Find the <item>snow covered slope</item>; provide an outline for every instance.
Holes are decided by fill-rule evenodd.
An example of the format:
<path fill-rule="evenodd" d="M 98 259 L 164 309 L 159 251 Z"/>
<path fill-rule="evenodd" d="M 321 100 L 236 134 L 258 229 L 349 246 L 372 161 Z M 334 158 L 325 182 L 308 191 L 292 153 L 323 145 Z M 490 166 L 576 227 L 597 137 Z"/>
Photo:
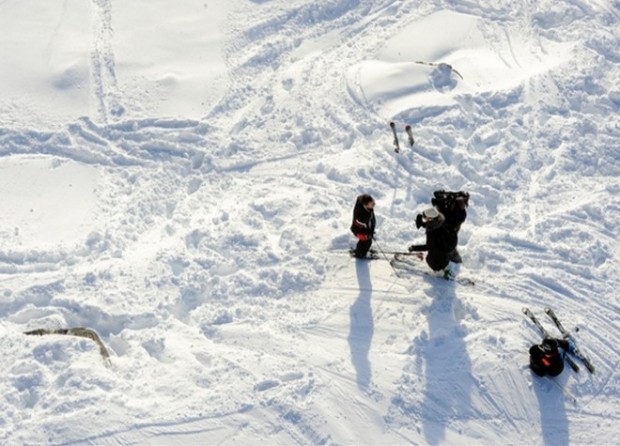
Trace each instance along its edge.
<path fill-rule="evenodd" d="M 225 2 L 4 0 L 0 5 L 0 273 L 0 443 L 9 445 L 60 444 L 615 444 L 620 410 L 618 292 L 620 205 L 620 2 L 609 0 L 514 2 L 490 0 L 475 2 L 367 0 L 230 0 Z M 415 273 L 395 274 L 386 261 L 355 262 L 344 252 L 352 241 L 348 229 L 356 195 L 365 191 L 377 197 L 378 247 L 397 251 L 424 237 L 412 223 L 438 188 L 471 192 L 469 217 L 460 234 L 461 275 L 477 281 L 473 288 Z M 554 382 L 533 378 L 527 367 L 527 348 L 540 337 L 520 312 L 527 305 L 552 330 L 542 308 L 552 306 L 596 366 L 595 374 L 565 370 Z M 25 336 L 25 330 L 88 327 L 96 330 L 112 356 L 108 367 L 91 339 L 61 335 Z M 403 149 L 396 154 L 388 121 L 395 120 Z M 412 124 L 417 144 L 406 148 L 405 124 Z"/>

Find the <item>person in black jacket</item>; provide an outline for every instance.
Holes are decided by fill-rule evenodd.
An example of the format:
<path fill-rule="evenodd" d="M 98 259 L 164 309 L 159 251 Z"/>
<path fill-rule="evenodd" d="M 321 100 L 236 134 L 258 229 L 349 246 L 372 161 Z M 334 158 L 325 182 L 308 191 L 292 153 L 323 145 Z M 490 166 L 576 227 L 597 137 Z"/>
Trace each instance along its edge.
<path fill-rule="evenodd" d="M 469 205 L 469 194 L 465 195 L 467 196 L 459 197 L 455 199 L 451 209 L 451 213 L 450 222 L 449 222 L 457 233 L 459 232 L 462 224 L 467 218 L 467 212 L 466 210 Z"/>
<path fill-rule="evenodd" d="M 358 258 L 365 258 L 372 244 L 376 222 L 374 212 L 375 201 L 371 195 L 363 194 L 357 197 L 353 213 L 353 220 L 350 229 L 357 238 L 358 242 L 353 255 Z"/>
<path fill-rule="evenodd" d="M 421 216 L 423 225 L 426 229 L 426 243 L 422 245 L 412 245 L 407 249 L 411 252 L 417 252 L 428 251 L 426 261 L 430 268 L 437 272 L 445 269 L 454 256 L 457 244 L 457 238 L 456 233 L 452 228 L 445 224 L 445 217 L 433 207 L 425 210 Z"/>
<path fill-rule="evenodd" d="M 467 212 L 466 210 L 469 205 L 469 193 L 461 191 L 457 192 L 449 192 L 442 190 L 434 192 L 434 197 L 431 201 L 434 206 L 445 216 L 445 224 L 453 229 L 457 236 L 462 224 L 467 219 Z M 453 258 L 450 260 L 455 263 L 462 263 L 462 259 L 457 249 L 455 248 Z"/>
<path fill-rule="evenodd" d="M 564 365 L 564 354 L 562 350 L 566 351 L 570 351 L 570 346 L 568 341 L 563 339 L 545 338 L 540 345 L 534 345 L 529 349 L 530 357 L 530 367 L 534 373 L 540 376 L 557 376 L 563 371 Z"/>

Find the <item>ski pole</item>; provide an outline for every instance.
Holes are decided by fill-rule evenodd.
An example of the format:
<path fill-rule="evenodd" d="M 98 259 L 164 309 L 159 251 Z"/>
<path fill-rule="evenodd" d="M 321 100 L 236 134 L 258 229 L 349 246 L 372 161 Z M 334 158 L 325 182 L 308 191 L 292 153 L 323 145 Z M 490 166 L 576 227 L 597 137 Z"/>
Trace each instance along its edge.
<path fill-rule="evenodd" d="M 380 246 L 376 241 L 377 240 L 373 238 L 373 242 L 374 242 L 381 253 L 385 259 L 389 263 L 395 274 L 397 278 L 401 278 L 396 269 L 392 263 L 387 257 L 387 256 Z"/>

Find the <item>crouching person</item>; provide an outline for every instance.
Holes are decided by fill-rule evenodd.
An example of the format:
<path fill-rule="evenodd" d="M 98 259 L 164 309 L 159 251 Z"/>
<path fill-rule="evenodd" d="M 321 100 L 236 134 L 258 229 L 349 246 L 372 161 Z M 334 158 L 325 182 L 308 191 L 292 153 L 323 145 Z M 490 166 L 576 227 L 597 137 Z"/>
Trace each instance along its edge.
<path fill-rule="evenodd" d="M 446 278 L 450 278 L 454 275 L 448 266 L 455 255 L 458 240 L 455 231 L 450 227 L 445 224 L 445 217 L 433 207 L 425 210 L 422 215 L 422 225 L 418 222 L 418 227 L 422 226 L 426 228 L 426 243 L 422 245 L 412 245 L 407 249 L 411 252 L 420 252 L 427 251 L 426 262 L 431 269 L 437 272 L 443 271 Z"/>

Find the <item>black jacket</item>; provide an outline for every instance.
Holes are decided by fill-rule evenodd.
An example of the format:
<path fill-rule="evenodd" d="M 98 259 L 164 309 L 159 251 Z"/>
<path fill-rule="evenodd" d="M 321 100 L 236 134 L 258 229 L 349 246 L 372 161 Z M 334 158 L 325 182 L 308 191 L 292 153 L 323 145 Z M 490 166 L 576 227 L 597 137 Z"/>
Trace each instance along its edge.
<path fill-rule="evenodd" d="M 443 214 L 445 218 L 445 222 L 444 224 L 454 229 L 458 233 L 463 222 L 466 220 L 467 216 L 466 206 L 463 203 L 463 201 L 453 200 L 447 208 L 444 201 L 438 206 L 438 210 Z"/>
<path fill-rule="evenodd" d="M 374 234 L 376 222 L 375 220 L 374 209 L 367 210 L 363 205 L 359 196 L 354 207 L 352 224 L 350 228 L 353 233 L 357 236 L 359 233 L 372 236 Z"/>
<path fill-rule="evenodd" d="M 467 214 L 466 209 L 459 209 L 457 208 L 445 214 L 446 219 L 445 224 L 450 227 L 456 232 L 458 233 L 462 224 L 466 220 Z"/>
<path fill-rule="evenodd" d="M 450 261 L 453 255 L 457 245 L 457 239 L 456 232 L 450 227 L 444 224 L 446 218 L 440 213 L 438 217 L 426 223 L 426 244 L 422 245 L 414 245 L 409 248 L 410 251 L 428 251 L 426 259 L 427 264 L 435 271 L 443 270 Z"/>
<path fill-rule="evenodd" d="M 542 376 L 548 375 L 551 376 L 557 376 L 563 371 L 564 365 L 564 361 L 562 352 L 560 348 L 566 351 L 569 349 L 568 341 L 561 339 L 545 339 L 541 345 L 532 345 L 529 351 L 530 355 L 530 367 L 537 375 Z M 545 343 L 552 347 L 545 349 Z"/>

